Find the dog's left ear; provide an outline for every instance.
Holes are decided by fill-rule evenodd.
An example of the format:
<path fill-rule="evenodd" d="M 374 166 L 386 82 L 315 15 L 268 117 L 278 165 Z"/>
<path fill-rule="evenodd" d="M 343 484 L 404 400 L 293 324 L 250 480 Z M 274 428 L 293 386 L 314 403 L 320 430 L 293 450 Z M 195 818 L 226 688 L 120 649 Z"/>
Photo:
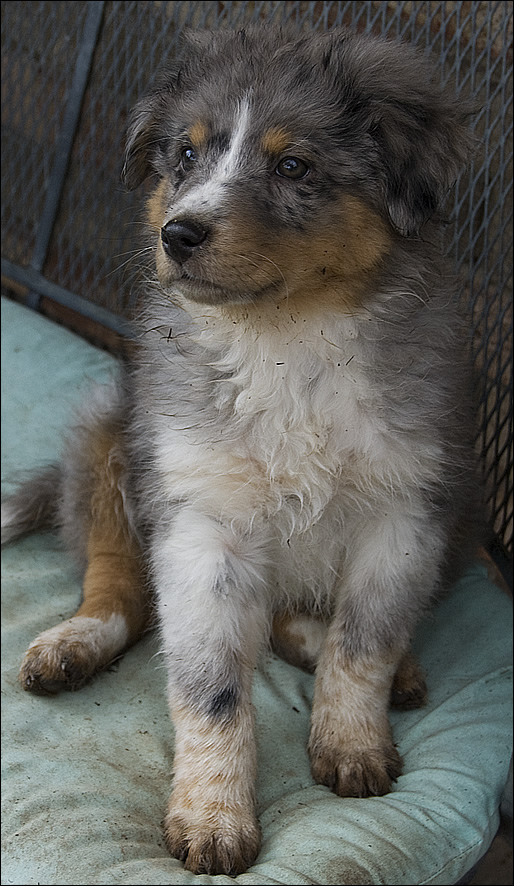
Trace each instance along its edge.
<path fill-rule="evenodd" d="M 352 125 L 353 116 L 356 129 L 364 128 L 367 136 L 370 162 L 368 174 L 380 188 L 382 208 L 394 228 L 403 236 L 414 236 L 442 205 L 449 190 L 465 165 L 472 143 L 469 125 L 470 117 L 476 109 L 460 96 L 457 101 L 453 92 L 438 85 L 430 61 L 415 48 L 402 42 L 334 28 L 317 38 L 316 52 L 324 70 L 332 75 L 335 91 L 339 90 L 344 126 Z"/>
<path fill-rule="evenodd" d="M 384 96 L 375 110 L 375 119 L 371 132 L 378 150 L 383 179 L 385 206 L 393 227 L 404 236 L 415 235 L 443 204 L 448 192 L 464 166 L 471 143 L 468 125 L 470 111 L 430 84 L 420 85 L 405 84 L 403 92 L 395 90 L 396 95 Z"/>
<path fill-rule="evenodd" d="M 415 102 L 387 102 L 380 108 L 380 120 L 373 128 L 372 135 L 379 148 L 380 163 L 382 167 L 386 208 L 393 226 L 404 236 L 417 235 L 423 226 L 441 206 L 464 165 L 469 145 L 469 136 L 464 121 L 465 115 L 453 105 L 429 102 L 425 100 Z"/>

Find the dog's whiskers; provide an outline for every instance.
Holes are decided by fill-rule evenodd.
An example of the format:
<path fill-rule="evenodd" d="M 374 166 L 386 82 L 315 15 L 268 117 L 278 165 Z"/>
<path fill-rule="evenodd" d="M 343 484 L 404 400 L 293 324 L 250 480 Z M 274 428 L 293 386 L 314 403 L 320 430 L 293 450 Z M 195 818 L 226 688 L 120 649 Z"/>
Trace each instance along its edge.
<path fill-rule="evenodd" d="M 121 270 L 121 269 L 135 260 L 141 258 L 146 253 L 154 253 L 156 248 L 155 245 L 150 245 L 141 249 L 128 251 L 128 252 L 118 254 L 115 258 L 120 258 L 127 255 L 130 256 L 125 261 L 117 265 L 106 275 L 107 277 Z"/>
<path fill-rule="evenodd" d="M 285 276 L 278 264 L 273 260 L 267 256 L 263 254 L 256 252 L 252 251 L 251 253 L 245 255 L 241 255 L 242 258 L 249 259 L 250 255 L 254 255 L 268 262 L 275 267 L 279 274 L 282 279 L 285 288 L 286 296 L 287 300 L 289 296 L 289 290 Z"/>

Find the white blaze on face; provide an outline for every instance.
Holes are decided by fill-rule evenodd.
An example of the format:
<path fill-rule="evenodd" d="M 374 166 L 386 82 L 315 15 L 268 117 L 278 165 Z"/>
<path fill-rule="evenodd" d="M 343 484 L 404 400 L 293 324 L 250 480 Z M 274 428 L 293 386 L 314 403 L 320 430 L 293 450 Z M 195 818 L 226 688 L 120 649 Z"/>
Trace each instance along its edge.
<path fill-rule="evenodd" d="M 177 203 L 172 208 L 172 217 L 181 218 L 219 206 L 223 201 L 226 190 L 225 185 L 233 179 L 243 160 L 243 148 L 245 136 L 248 131 L 250 122 L 250 104 L 247 96 L 239 104 L 235 115 L 231 138 L 227 150 L 221 155 L 208 180 L 193 188 Z"/>

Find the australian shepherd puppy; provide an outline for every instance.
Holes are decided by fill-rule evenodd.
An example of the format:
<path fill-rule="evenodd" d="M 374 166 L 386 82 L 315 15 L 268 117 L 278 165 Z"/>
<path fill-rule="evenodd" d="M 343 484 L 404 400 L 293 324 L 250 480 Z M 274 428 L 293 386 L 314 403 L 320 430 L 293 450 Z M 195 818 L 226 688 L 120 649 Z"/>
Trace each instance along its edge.
<path fill-rule="evenodd" d="M 468 547 L 476 495 L 466 357 L 451 277 L 437 257 L 436 213 L 458 172 L 468 143 L 462 107 L 433 83 L 422 58 L 404 46 L 338 29 L 310 36 L 266 26 L 190 35 L 181 63 L 164 73 L 133 111 L 123 176 L 131 189 L 154 176 L 147 217 L 155 263 L 141 295 L 138 345 L 117 386 L 93 400 L 72 436 L 59 466 L 48 467 L 5 504 L 6 539 L 42 526 L 57 526 L 85 564 L 84 601 L 74 617 L 36 637 L 21 666 L 23 688 L 46 691 L 78 687 L 138 638 L 156 612 L 169 679 L 169 702 L 176 735 L 173 788 L 164 826 L 168 849 L 193 872 L 237 874 L 253 863 L 260 846 L 254 798 L 256 762 L 251 691 L 258 653 L 270 638 L 280 655 L 316 673 L 309 749 L 313 778 L 344 798 L 388 793 L 402 769 L 387 717 L 391 699 L 412 705 L 423 702 L 424 680 L 408 650 L 419 616 L 458 568 Z"/>

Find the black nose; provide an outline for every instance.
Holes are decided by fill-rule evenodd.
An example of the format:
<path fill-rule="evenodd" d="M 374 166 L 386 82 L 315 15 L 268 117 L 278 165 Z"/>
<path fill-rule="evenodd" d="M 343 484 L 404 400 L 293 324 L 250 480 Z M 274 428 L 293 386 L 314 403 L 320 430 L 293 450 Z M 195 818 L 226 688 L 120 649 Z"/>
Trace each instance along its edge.
<path fill-rule="evenodd" d="M 188 260 L 193 254 L 197 246 L 204 242 L 207 236 L 207 232 L 201 224 L 191 220 L 186 219 L 181 221 L 169 221 L 161 230 L 161 239 L 165 252 L 173 259 L 181 264 Z"/>

